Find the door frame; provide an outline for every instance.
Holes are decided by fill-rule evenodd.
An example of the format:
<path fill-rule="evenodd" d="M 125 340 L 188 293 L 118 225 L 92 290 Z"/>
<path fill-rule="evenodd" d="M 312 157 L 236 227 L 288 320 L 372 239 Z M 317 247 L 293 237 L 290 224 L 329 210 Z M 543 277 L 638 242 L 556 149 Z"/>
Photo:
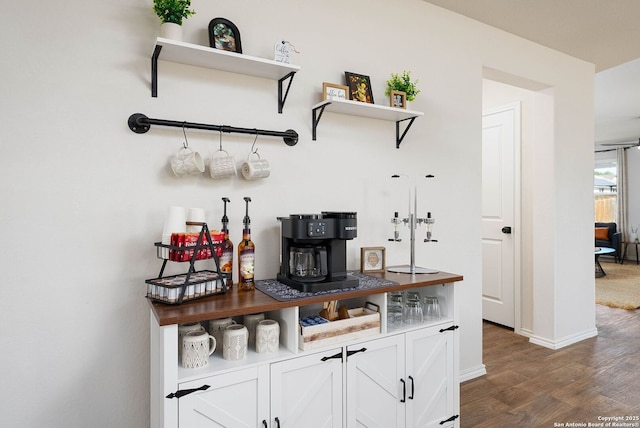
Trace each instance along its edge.
<path fill-rule="evenodd" d="M 513 218 L 513 227 L 514 233 L 511 234 L 513 240 L 514 272 L 514 332 L 522 335 L 521 300 L 522 288 L 521 273 L 521 245 L 522 229 L 521 212 L 522 208 L 521 199 L 521 189 L 522 183 L 521 168 L 522 160 L 521 156 L 522 136 L 522 108 L 520 100 L 495 107 L 486 109 L 482 111 L 482 119 L 486 115 L 499 113 L 511 110 L 514 111 L 514 141 L 513 154 L 514 162 L 513 169 L 514 173 Z"/>

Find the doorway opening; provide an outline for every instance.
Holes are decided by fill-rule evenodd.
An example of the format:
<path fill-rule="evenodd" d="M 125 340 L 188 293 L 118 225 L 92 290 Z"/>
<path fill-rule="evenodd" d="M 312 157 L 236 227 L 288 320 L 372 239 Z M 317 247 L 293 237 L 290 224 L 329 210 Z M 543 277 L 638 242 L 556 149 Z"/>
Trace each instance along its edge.
<path fill-rule="evenodd" d="M 496 142 L 483 143 L 483 218 L 485 214 L 485 198 L 493 202 L 494 210 L 488 213 L 495 218 L 497 199 L 502 203 L 500 215 L 508 215 L 510 224 L 493 221 L 494 230 L 489 233 L 490 221 L 486 227 L 483 220 L 483 318 L 513 329 L 517 333 L 529 337 L 533 335 L 534 315 L 534 257 L 535 245 L 540 245 L 540 239 L 535 240 L 534 226 L 541 227 L 535 220 L 535 214 L 545 202 L 544 195 L 538 195 L 536 190 L 541 183 L 552 182 L 554 178 L 545 172 L 549 168 L 542 168 L 550 143 L 553 139 L 553 89 L 546 85 L 490 68 L 483 68 L 483 117 L 510 110 L 511 114 L 501 119 L 513 122 L 508 126 L 497 125 L 505 132 L 512 133 L 511 154 L 496 150 Z M 511 315 L 508 321 L 493 317 L 490 309 L 492 305 Z M 497 168 L 499 164 L 502 172 L 499 183 L 497 173 L 493 172 L 493 182 L 484 183 L 485 178 L 492 179 L 491 174 L 485 174 L 484 168 L 492 168 Z M 501 192 L 509 191 L 509 195 L 497 194 L 497 183 Z M 503 156 L 495 159 L 485 159 L 485 147 L 487 156 Z M 483 119 L 483 127 L 492 125 Z M 505 309 L 503 300 L 512 306 Z"/>

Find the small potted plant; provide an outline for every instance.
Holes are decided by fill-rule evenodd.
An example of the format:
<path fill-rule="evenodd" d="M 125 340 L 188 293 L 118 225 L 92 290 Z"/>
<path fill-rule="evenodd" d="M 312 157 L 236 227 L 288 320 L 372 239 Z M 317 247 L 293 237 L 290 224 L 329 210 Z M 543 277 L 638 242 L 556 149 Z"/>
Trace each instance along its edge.
<path fill-rule="evenodd" d="M 162 22 L 161 29 L 161 36 L 167 38 L 178 40 L 182 40 L 182 27 L 181 27 L 183 20 L 195 14 L 194 10 L 190 9 L 191 5 L 190 0 L 154 0 L 154 11 L 160 18 Z"/>
<path fill-rule="evenodd" d="M 416 96 L 420 91 L 417 87 L 418 80 L 411 81 L 410 71 L 403 71 L 403 74 L 392 73 L 391 78 L 387 82 L 387 88 L 384 95 L 390 96 L 392 91 L 400 91 L 406 93 L 406 101 L 411 101 L 415 100 Z"/>

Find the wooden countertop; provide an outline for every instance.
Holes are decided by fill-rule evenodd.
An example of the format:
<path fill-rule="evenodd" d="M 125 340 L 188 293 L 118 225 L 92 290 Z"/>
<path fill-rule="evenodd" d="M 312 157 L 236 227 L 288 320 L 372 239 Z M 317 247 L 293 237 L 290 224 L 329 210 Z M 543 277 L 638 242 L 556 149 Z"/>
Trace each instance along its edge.
<path fill-rule="evenodd" d="M 160 326 L 176 324 L 199 322 L 205 320 L 278 310 L 290 307 L 302 306 L 314 303 L 320 303 L 327 300 L 327 296 L 323 295 L 283 302 L 277 300 L 257 290 L 249 291 L 239 291 L 235 285 L 227 294 L 213 296 L 176 305 L 169 305 L 149 300 L 151 308 Z M 404 274 L 388 272 L 366 274 L 396 282 L 399 284 L 379 287 L 374 290 L 369 289 L 346 291 L 342 293 L 331 294 L 331 300 L 342 300 L 393 291 L 463 281 L 463 275 L 442 272 L 431 274 Z"/>

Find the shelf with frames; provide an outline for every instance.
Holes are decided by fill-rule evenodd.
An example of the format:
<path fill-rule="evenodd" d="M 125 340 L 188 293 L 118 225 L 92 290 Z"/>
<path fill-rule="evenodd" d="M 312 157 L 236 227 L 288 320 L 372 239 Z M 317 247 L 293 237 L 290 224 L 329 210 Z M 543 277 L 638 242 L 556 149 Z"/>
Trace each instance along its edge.
<path fill-rule="evenodd" d="M 188 65 L 257 77 L 278 81 L 278 112 L 281 114 L 295 74 L 300 70 L 300 66 L 252 56 L 169 39 L 158 37 L 156 40 L 151 60 L 151 91 L 152 97 L 157 97 L 157 89 L 158 59 Z M 285 89 L 283 85 L 288 81 Z"/>
<path fill-rule="evenodd" d="M 412 125 L 415 119 L 424 115 L 422 112 L 355 101 L 338 98 L 330 98 L 317 104 L 312 107 L 312 138 L 315 142 L 317 135 L 317 127 L 322 116 L 325 111 L 336 113 L 370 118 L 396 122 L 396 148 L 399 148 L 406 134 Z M 400 124 L 407 121 L 406 126 L 402 132 L 400 130 Z"/>

